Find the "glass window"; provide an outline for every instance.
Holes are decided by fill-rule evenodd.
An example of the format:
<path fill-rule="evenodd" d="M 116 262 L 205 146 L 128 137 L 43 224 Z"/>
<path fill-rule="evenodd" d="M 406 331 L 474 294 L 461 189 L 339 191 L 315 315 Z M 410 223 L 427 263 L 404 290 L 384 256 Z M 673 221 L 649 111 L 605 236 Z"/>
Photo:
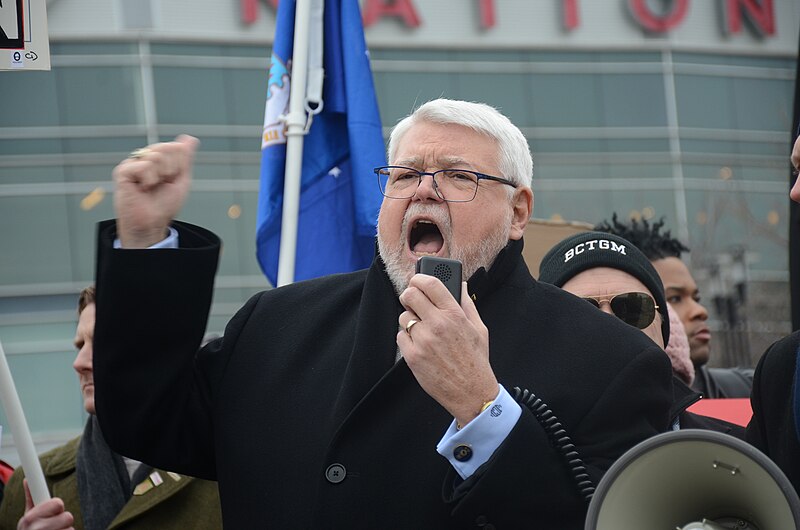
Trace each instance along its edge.
<path fill-rule="evenodd" d="M 774 165 L 756 167 L 743 165 L 738 168 L 738 178 L 741 180 L 766 181 L 774 182 L 784 184 L 788 187 L 790 172 L 785 163 L 785 158 L 779 158 Z"/>
<path fill-rule="evenodd" d="M 76 309 L 78 296 L 72 295 L 9 297 L 0 299 L 0 314 L 10 316 L 9 324 L 0 324 L 0 331 L 10 366 L 29 426 L 34 434 L 50 431 L 79 431 L 85 417 L 77 383 L 77 377 L 71 366 L 75 354 L 71 345 L 77 320 Z M 15 314 L 34 314 L 41 311 L 47 312 L 45 317 L 30 317 L 14 318 Z M 0 425 L 9 425 L 0 406 Z"/>
<path fill-rule="evenodd" d="M 603 125 L 614 127 L 659 126 L 667 125 L 663 76 L 659 75 L 627 74 L 599 76 L 599 85 L 602 95 L 600 111 L 603 115 Z"/>
<path fill-rule="evenodd" d="M 374 79 L 376 94 L 378 99 L 382 124 L 387 127 L 393 126 L 401 119 L 406 116 L 416 108 L 427 101 L 442 97 L 454 98 L 456 93 L 456 83 L 453 75 L 432 73 L 396 72 L 374 72 Z"/>
<path fill-rule="evenodd" d="M 155 55 L 161 54 L 168 55 L 202 56 L 217 57 L 226 55 L 224 51 L 225 47 L 218 45 L 203 45 L 191 44 L 169 43 L 152 43 L 150 47 L 151 53 Z"/>
<path fill-rule="evenodd" d="M 731 154 L 754 155 L 773 156 L 781 159 L 786 158 L 788 161 L 787 153 L 789 142 L 789 134 L 787 128 L 787 141 L 779 143 L 771 142 L 750 142 L 735 140 L 713 140 L 681 139 L 681 148 L 685 152 Z"/>
<path fill-rule="evenodd" d="M 226 71 L 220 69 L 198 68 L 154 67 L 153 72 L 159 122 L 173 124 L 219 124 L 226 125 L 230 123 L 226 106 Z M 260 115 L 263 123 L 263 107 Z"/>
<path fill-rule="evenodd" d="M 233 154 L 234 160 L 230 168 L 230 178 L 238 180 L 251 180 L 256 187 L 261 175 L 260 158 L 260 150 L 255 157 L 251 154 L 237 153 Z M 257 191 L 252 192 L 257 194 Z"/>
<path fill-rule="evenodd" d="M 245 276 L 258 276 L 264 278 L 264 286 L 268 285 L 267 280 L 260 268 L 256 255 L 256 249 L 255 242 L 258 195 L 256 191 L 248 191 L 246 192 L 234 192 L 234 199 L 241 208 L 241 216 L 236 222 L 238 233 L 241 243 L 239 248 L 240 256 L 241 274 Z"/>
<path fill-rule="evenodd" d="M 86 138 L 67 138 L 63 139 L 63 148 L 65 153 L 120 153 L 120 160 L 132 150 L 138 146 L 142 146 L 147 144 L 146 136 L 143 134 L 139 136 L 113 136 Z"/>
<path fill-rule="evenodd" d="M 86 417 L 76 374 L 72 368 L 75 353 L 71 351 L 60 352 L 30 353 L 10 355 L 8 361 L 30 430 L 34 433 L 43 432 L 75 431 L 80 429 Z M 0 406 L 0 424 L 8 425 L 5 415 Z M 74 327 L 69 336 L 70 340 L 74 335 Z"/>
<path fill-rule="evenodd" d="M 687 207 L 689 223 L 690 245 L 693 263 L 706 264 L 716 261 L 718 255 L 729 253 L 734 246 L 744 246 L 749 256 L 749 266 L 751 270 L 777 271 L 786 270 L 789 226 L 788 222 L 789 200 L 786 193 L 759 193 L 750 191 L 699 190 L 687 192 Z"/>
<path fill-rule="evenodd" d="M 682 168 L 685 179 L 699 179 L 719 181 L 765 181 L 787 183 L 787 194 L 788 188 L 789 170 L 783 159 L 776 159 L 776 163 L 772 165 L 749 166 L 741 163 L 726 163 L 723 159 L 722 163 L 715 163 L 711 161 L 704 163 L 685 163 Z"/>
<path fill-rule="evenodd" d="M 36 184 L 58 182 L 63 182 L 64 178 L 65 170 L 63 166 L 56 165 L 39 167 L 35 166 L 8 166 L 4 167 L 0 164 L 0 184 Z"/>
<path fill-rule="evenodd" d="M 109 171 L 104 182 L 109 183 L 93 191 L 87 188 L 86 193 L 73 194 L 66 196 L 67 210 L 66 220 L 69 226 L 69 236 L 67 242 L 70 248 L 69 261 L 65 255 L 63 262 L 68 263 L 71 273 L 70 280 L 88 285 L 93 282 L 95 274 L 97 222 L 115 217 L 113 206 L 113 187 Z M 51 281 L 46 277 L 38 280 L 44 282 Z"/>
<path fill-rule="evenodd" d="M 784 80 L 716 77 L 689 75 L 675 75 L 679 120 L 680 127 L 691 127 L 750 130 L 787 131 L 791 130 L 792 103 L 792 82 Z"/>
<path fill-rule="evenodd" d="M 104 42 L 100 44 L 94 43 L 57 43 L 51 42 L 50 47 L 51 55 L 55 56 L 58 55 L 134 55 L 138 54 L 138 43 L 122 43 Z"/>
<path fill-rule="evenodd" d="M 670 148 L 669 141 L 666 137 L 667 130 L 663 130 L 664 138 L 622 139 L 609 139 L 605 140 L 606 148 L 604 151 L 613 152 L 639 152 L 662 153 L 669 152 Z"/>
<path fill-rule="evenodd" d="M 719 54 L 719 55 L 677 52 L 673 54 L 673 61 L 677 66 L 681 63 L 693 64 L 722 65 L 768 68 L 782 68 L 794 71 L 796 65 L 794 61 L 790 59 L 773 57 L 757 56 L 739 56 Z"/>
<path fill-rule="evenodd" d="M 602 139 L 603 129 L 597 128 L 597 138 L 581 139 L 566 138 L 554 139 L 530 139 L 529 143 L 535 155 L 537 153 L 596 153 L 600 154 L 611 153 L 634 153 L 638 152 L 651 153 L 657 153 L 669 151 L 669 142 L 666 138 L 662 139 L 657 138 L 633 139 Z"/>
<path fill-rule="evenodd" d="M 527 94 L 530 92 L 527 75 L 517 74 L 455 74 L 455 81 L 457 91 L 454 97 L 468 101 L 480 101 L 497 108 L 514 123 L 520 126 L 531 123 L 531 116 Z"/>
<path fill-rule="evenodd" d="M 138 67 L 69 67 L 56 70 L 58 80 L 60 125 L 96 125 L 135 124 L 143 122 L 141 83 Z"/>
<path fill-rule="evenodd" d="M 62 140 L 58 138 L 39 138 L 35 139 L 6 139 L 0 140 L 0 156 L 7 155 L 53 154 L 58 154 L 62 153 Z"/>
<path fill-rule="evenodd" d="M 384 49 L 375 49 L 370 51 L 370 57 L 374 60 L 390 60 L 413 61 L 447 61 L 452 60 L 452 52 L 437 50 L 406 50 Z"/>
<path fill-rule="evenodd" d="M 63 195 L 51 196 L 22 196 L 0 197 L 0 226 L 6 227 L 0 234 L 0 248 L 13 249 L 13 252 L 5 252 L 0 264 L 0 284 L 30 284 L 50 282 L 66 282 L 72 280 L 71 261 L 71 253 L 66 199 Z"/>
<path fill-rule="evenodd" d="M 619 178 L 642 179 L 658 179 L 663 181 L 672 178 L 672 166 L 662 160 L 654 159 L 649 161 L 645 158 L 626 163 L 619 157 L 612 162 L 587 159 L 582 163 L 574 162 L 570 163 L 559 160 L 552 160 L 545 154 L 540 157 L 534 157 L 534 184 L 546 180 L 554 181 L 553 186 L 569 188 L 574 184 L 565 184 L 565 179 L 615 179 Z M 663 187 L 671 187 L 671 182 L 665 182 Z M 575 183 L 575 189 L 580 189 L 582 185 Z M 593 183 L 592 187 L 597 187 L 598 183 Z"/>
<path fill-rule="evenodd" d="M 534 164 L 538 163 L 537 155 L 544 153 L 599 153 L 603 151 L 604 140 L 597 138 L 582 139 L 564 138 L 560 138 L 556 139 L 549 138 L 545 139 L 529 139 L 529 144 L 534 157 Z"/>
<path fill-rule="evenodd" d="M 160 123 L 177 124 L 197 124 L 250 125 L 259 126 L 263 125 L 267 75 L 265 71 L 253 69 L 240 69 L 228 68 L 224 69 L 176 67 L 154 67 L 154 82 L 156 95 L 158 119 Z M 260 133 L 256 131 L 256 139 Z"/>
<path fill-rule="evenodd" d="M 224 243 L 224 248 L 220 260 L 218 274 L 225 276 L 237 276 L 241 274 L 240 255 L 239 249 L 242 242 L 238 236 L 239 219 L 231 219 L 228 214 L 230 207 L 236 204 L 233 193 L 228 191 L 210 192 L 194 190 L 183 208 L 180 216 L 181 220 L 202 226 L 211 230 L 221 238 Z M 250 248 L 254 248 L 254 238 L 250 243 Z"/>
<path fill-rule="evenodd" d="M 246 125 L 251 124 L 263 127 L 267 85 L 267 72 L 260 70 L 226 69 L 226 77 L 227 89 L 223 99 L 229 110 L 229 124 Z"/>
<path fill-rule="evenodd" d="M 0 127 L 17 127 L 50 126 L 59 124 L 59 100 L 56 89 L 56 69 L 49 72 L 0 72 L 0 81 L 3 96 L 0 100 Z"/>
<path fill-rule="evenodd" d="M 576 191 L 548 190 L 543 184 L 536 192 L 534 217 L 548 219 L 561 219 L 569 221 L 580 221 L 595 224 L 605 219 L 610 219 L 614 211 L 620 216 L 626 218 L 632 214 L 650 219 L 665 217 L 673 222 L 676 218 L 674 203 L 674 195 L 672 191 L 637 190 L 605 190 L 601 193 L 596 189 Z"/>
<path fill-rule="evenodd" d="M 730 81 L 732 85 L 732 92 L 735 104 L 734 110 L 736 119 L 737 128 L 747 130 L 791 131 L 792 125 L 792 115 L 794 82 L 786 80 L 735 78 Z"/>
<path fill-rule="evenodd" d="M 730 129 L 736 129 L 734 97 L 732 93 L 730 79 L 722 77 L 687 75 L 675 75 L 675 83 L 678 117 L 678 122 L 681 127 L 688 127 Z"/>
<path fill-rule="evenodd" d="M 65 182 L 85 182 L 90 183 L 89 186 L 94 186 L 95 183 L 104 188 L 106 193 L 111 193 L 113 189 L 112 172 L 117 163 L 126 155 L 120 155 L 118 160 L 104 164 L 82 165 L 70 165 L 64 167 Z M 87 193 L 91 190 L 87 186 Z"/>
<path fill-rule="evenodd" d="M 257 151 L 260 160 L 261 146 L 261 142 L 260 138 L 261 128 L 259 127 L 258 129 L 254 129 L 255 134 L 251 137 L 243 137 L 231 139 L 231 150 L 238 152 L 247 152 L 252 153 Z"/>
<path fill-rule="evenodd" d="M 600 90 L 598 76 L 586 74 L 532 74 L 530 82 L 531 90 L 530 96 L 533 114 L 532 124 L 538 127 L 602 126 L 603 122 L 602 103 L 602 94 Z"/>

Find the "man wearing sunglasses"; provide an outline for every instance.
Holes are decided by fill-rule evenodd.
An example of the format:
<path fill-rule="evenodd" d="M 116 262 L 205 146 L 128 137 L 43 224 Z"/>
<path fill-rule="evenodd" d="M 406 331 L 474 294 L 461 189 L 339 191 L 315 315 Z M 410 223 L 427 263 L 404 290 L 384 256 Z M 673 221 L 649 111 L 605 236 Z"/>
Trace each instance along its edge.
<path fill-rule="evenodd" d="M 662 348 L 666 347 L 670 337 L 670 319 L 663 286 L 657 272 L 645 255 L 628 241 L 618 236 L 600 232 L 584 232 L 566 238 L 554 246 L 541 260 L 539 281 L 553 284 L 579 297 L 601 311 L 641 331 Z M 677 375 L 673 379 L 673 405 L 671 409 L 672 428 L 703 428 L 731 434 L 740 438 L 744 438 L 744 429 L 731 423 L 690 413 L 685 410 L 701 398 L 701 394 L 692 391 Z"/>
<path fill-rule="evenodd" d="M 109 443 L 119 451 L 179 472 L 218 480 L 225 528 L 414 528 L 431 529 L 498 528 L 583 529 L 587 505 L 584 484 L 598 481 L 614 460 L 637 443 L 669 428 L 670 365 L 656 344 L 621 322 L 608 322 L 590 305 L 531 277 L 522 257 L 522 236 L 533 209 L 532 158 L 524 134 L 496 109 L 482 104 L 441 99 L 428 102 L 397 124 L 389 137 L 388 166 L 357 177 L 373 179 L 384 197 L 377 221 L 378 254 L 369 269 L 301 282 L 257 294 L 230 322 L 223 337 L 198 350 L 207 319 L 220 240 L 203 228 L 172 221 L 186 198 L 197 140 L 186 136 L 137 151 L 115 169 L 117 222 L 102 224 L 99 237 L 95 379 L 98 417 Z M 462 296 L 456 300 L 438 278 L 413 272 L 418 259 L 427 256 L 462 261 Z M 549 416 L 519 405 L 514 387 L 529 389 L 548 404 Z M 582 322 L 584 333 L 574 333 L 574 318 Z"/>
<path fill-rule="evenodd" d="M 626 239 L 643 252 L 653 265 L 664 285 L 666 300 L 679 315 L 685 329 L 690 348 L 690 354 L 694 368 L 691 387 L 707 398 L 749 398 L 754 370 L 748 367 L 737 367 L 727 368 L 719 367 L 709 368 L 707 364 L 711 355 L 712 336 L 707 324 L 708 312 L 701 303 L 700 290 L 689 269 L 681 258 L 682 253 L 690 250 L 666 230 L 662 231 L 664 220 L 653 222 L 632 220 L 627 224 L 619 221 L 617 215 L 613 213 L 611 221 L 603 221 L 595 226 L 595 230 L 610 233 Z"/>

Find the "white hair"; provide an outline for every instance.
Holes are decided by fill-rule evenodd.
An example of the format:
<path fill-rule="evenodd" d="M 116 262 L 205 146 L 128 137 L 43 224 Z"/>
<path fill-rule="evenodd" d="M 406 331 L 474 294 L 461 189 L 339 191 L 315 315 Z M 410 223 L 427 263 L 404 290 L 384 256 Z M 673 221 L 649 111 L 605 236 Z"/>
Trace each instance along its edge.
<path fill-rule="evenodd" d="M 500 159 L 496 161 L 503 177 L 520 186 L 532 187 L 533 162 L 528 143 L 521 131 L 505 116 L 492 106 L 481 103 L 444 99 L 437 99 L 425 103 L 399 122 L 393 129 L 390 135 L 387 153 L 390 164 L 394 160 L 398 144 L 407 131 L 416 123 L 420 121 L 446 125 L 450 124 L 463 126 L 482 134 L 496 141 Z"/>

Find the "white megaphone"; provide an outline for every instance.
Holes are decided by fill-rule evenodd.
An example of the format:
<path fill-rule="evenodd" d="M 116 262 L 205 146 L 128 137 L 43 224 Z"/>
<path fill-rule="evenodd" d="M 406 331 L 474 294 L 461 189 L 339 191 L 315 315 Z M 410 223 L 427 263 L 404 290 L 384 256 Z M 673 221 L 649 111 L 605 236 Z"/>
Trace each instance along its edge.
<path fill-rule="evenodd" d="M 688 429 L 661 434 L 644 441 L 632 448 L 613 464 L 599 484 L 589 506 L 585 530 L 800 530 L 800 501 L 792 485 L 777 465 L 757 449 L 734 437 L 711 431 Z"/>

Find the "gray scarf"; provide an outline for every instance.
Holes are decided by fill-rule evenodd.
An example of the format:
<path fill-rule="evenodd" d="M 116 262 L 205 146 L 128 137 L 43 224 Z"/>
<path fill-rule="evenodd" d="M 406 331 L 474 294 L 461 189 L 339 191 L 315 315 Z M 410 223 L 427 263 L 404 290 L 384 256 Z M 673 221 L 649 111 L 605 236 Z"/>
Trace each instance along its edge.
<path fill-rule="evenodd" d="M 85 530 L 105 530 L 126 504 L 132 493 L 131 481 L 122 457 L 111 450 L 104 439 L 95 415 L 91 415 L 87 422 L 77 451 L 76 470 L 80 507 Z M 134 479 L 141 474 L 147 466 L 141 466 L 134 475 Z"/>

